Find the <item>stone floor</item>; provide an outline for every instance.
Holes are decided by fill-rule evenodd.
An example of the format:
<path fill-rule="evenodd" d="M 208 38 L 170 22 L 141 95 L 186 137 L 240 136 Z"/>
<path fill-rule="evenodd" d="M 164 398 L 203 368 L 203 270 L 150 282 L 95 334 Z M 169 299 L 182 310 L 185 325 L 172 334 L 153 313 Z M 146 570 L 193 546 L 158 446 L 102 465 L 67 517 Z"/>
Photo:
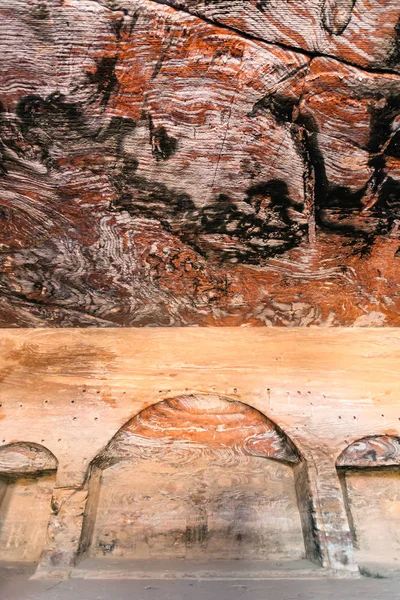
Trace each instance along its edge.
<path fill-rule="evenodd" d="M 291 579 L 277 579 L 263 580 L 251 579 L 223 580 L 188 579 L 162 580 L 151 579 L 145 580 L 101 580 L 69 579 L 64 581 L 30 580 L 31 569 L 0 569 L 0 599 L 5 600 L 185 600 L 337 600 L 400 600 L 400 582 L 398 578 L 379 579 L 372 577 L 348 580 L 306 579 L 299 580 Z"/>
<path fill-rule="evenodd" d="M 133 560 L 117 558 L 100 557 L 84 559 L 73 570 L 70 577 L 80 579 L 144 579 L 149 580 L 178 579 L 207 580 L 211 579 L 224 580 L 254 579 L 258 580 L 267 579 L 295 579 L 326 578 L 327 574 L 324 570 L 307 560 L 290 561 L 286 560 L 277 561 L 217 560 L 212 561 L 198 560 L 161 559 L 157 560 Z"/>

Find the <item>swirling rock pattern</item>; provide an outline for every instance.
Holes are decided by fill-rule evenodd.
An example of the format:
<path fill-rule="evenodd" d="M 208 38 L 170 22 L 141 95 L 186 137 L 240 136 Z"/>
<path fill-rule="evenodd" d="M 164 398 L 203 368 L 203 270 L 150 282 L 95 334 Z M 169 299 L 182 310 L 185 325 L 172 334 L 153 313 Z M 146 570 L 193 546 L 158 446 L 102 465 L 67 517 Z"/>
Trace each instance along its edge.
<path fill-rule="evenodd" d="M 188 11 L 263 40 L 306 51 L 330 55 L 354 64 L 370 67 L 390 68 L 399 70 L 399 8 L 396 0 L 375 0 L 368 2 L 361 0 L 304 0 L 301 4 L 271 0 L 155 0 L 163 4 L 168 4 Z"/>
<path fill-rule="evenodd" d="M 228 2 L 199 2 L 171 2 L 175 7 L 149 0 L 16 1 L 0 4 L 0 43 L 2 55 L 0 86 L 0 326 L 67 326 L 301 325 L 400 325 L 399 228 L 400 209 L 399 108 L 400 77 L 396 73 L 396 10 L 393 2 L 374 2 L 368 12 L 361 2 L 340 1 L 306 2 L 303 10 L 288 3 L 276 13 L 274 2 Z"/>
<path fill-rule="evenodd" d="M 386 435 L 367 437 L 354 442 L 345 449 L 337 459 L 337 466 L 344 468 L 354 468 L 391 466 L 400 465 L 400 438 Z"/>
<path fill-rule="evenodd" d="M 164 461 L 166 450 L 171 460 L 181 463 L 200 458 L 207 454 L 213 455 L 217 462 L 237 462 L 237 455 L 269 458 L 295 465 L 300 462 L 299 453 L 287 436 L 262 414 L 247 405 L 218 396 L 202 395 L 188 395 L 174 398 L 157 403 L 144 410 L 121 428 L 111 441 L 101 456 L 96 459 L 96 463 L 103 466 L 127 460 L 146 459 L 156 460 L 159 454 Z"/>
<path fill-rule="evenodd" d="M 42 446 L 36 444 L 24 442 L 10 444 L 0 447 L 0 475 L 10 475 L 17 476 L 33 474 L 49 471 L 53 471 L 57 469 L 57 460 L 51 452 Z"/>

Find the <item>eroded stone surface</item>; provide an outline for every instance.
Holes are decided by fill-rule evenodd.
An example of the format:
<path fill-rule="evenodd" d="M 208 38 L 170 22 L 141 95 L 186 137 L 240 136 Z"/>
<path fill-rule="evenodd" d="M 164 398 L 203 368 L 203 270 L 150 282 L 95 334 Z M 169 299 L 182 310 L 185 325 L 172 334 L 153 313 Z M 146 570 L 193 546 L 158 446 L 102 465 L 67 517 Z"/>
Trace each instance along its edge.
<path fill-rule="evenodd" d="M 17 0 L 1 7 L 2 78 L 0 82 L 1 186 L 1 322 L 2 326 L 219 325 L 391 325 L 399 323 L 399 154 L 398 150 L 399 76 L 347 65 L 336 59 L 256 41 L 176 9 L 147 0 L 135 0 L 111 7 L 102 1 L 27 3 Z M 339 21 L 329 27 L 340 28 L 348 7 L 327 2 Z M 265 22 L 262 10 L 246 2 L 249 19 L 254 9 Z M 392 26 L 392 7 L 385 7 L 385 24 Z M 369 13 L 372 24 L 382 11 Z M 24 53 L 17 51 L 20 39 L 24 39 Z M 378 27 L 376 34 L 387 40 Z"/>
<path fill-rule="evenodd" d="M 337 459 L 337 466 L 348 469 L 357 468 L 372 468 L 380 465 L 393 466 L 400 465 L 400 438 L 387 435 L 368 437 L 354 442 L 347 447 Z"/>
<path fill-rule="evenodd" d="M 397 522 L 399 410 L 399 370 L 400 334 L 395 330 L 306 329 L 298 330 L 240 328 L 138 329 L 45 330 L 3 331 L 1 338 L 0 456 L 14 445 L 47 447 L 58 460 L 55 488 L 47 509 L 40 506 L 40 516 L 49 521 L 38 576 L 68 576 L 78 560 L 92 551 L 102 555 L 156 556 L 158 549 L 168 556 L 168 541 L 177 540 L 177 555 L 200 556 L 209 540 L 211 550 L 217 553 L 220 542 L 217 531 L 233 544 L 221 544 L 227 554 L 230 549 L 237 557 L 299 556 L 302 551 L 326 574 L 354 575 L 357 571 L 353 550 L 357 520 L 369 549 L 358 556 L 362 568 L 379 552 L 383 562 L 396 569 L 396 535 L 387 535 L 388 551 L 382 555 L 383 536 L 375 543 L 376 521 Z M 32 493 L 4 503 L 12 478 L 4 473 L 0 482 L 1 510 L 6 506 L 8 522 L 20 528 L 20 549 L 26 532 L 26 516 L 33 509 Z M 346 487 L 355 472 L 361 483 L 368 467 L 372 483 Z M 387 494 L 379 493 L 380 474 L 390 472 Z M 364 524 L 362 514 L 366 505 L 372 525 Z M 304 551 L 299 544 L 299 515 L 304 539 Z M 18 477 L 30 462 L 18 462 Z M 193 510 L 181 509 L 186 500 L 191 500 Z M 188 529 L 178 518 L 185 513 Z M 31 482 L 41 471 L 28 473 Z M 124 533 L 132 527 L 134 537 Z"/>
<path fill-rule="evenodd" d="M 271 421 L 249 406 L 221 396 L 190 394 L 156 403 L 125 424 L 95 460 L 88 487 L 89 491 L 81 549 L 93 557 L 144 559 L 149 558 L 221 559 L 232 560 L 301 559 L 305 552 L 300 517 L 297 504 L 293 465 L 300 462 L 300 456 L 293 444 Z"/>
<path fill-rule="evenodd" d="M 260 0 L 155 0 L 163 4 L 167 4 L 184 9 L 232 28 L 260 38 L 264 40 L 312 52 L 331 55 L 348 62 L 364 66 L 385 68 L 399 70 L 399 10 L 396 0 L 385 1 L 375 0 L 368 2 L 361 0 L 306 0 L 301 3 Z"/>
<path fill-rule="evenodd" d="M 55 477 L 54 473 L 31 477 L 21 476 L 6 483 L 5 493 L 0 502 L 0 560 L 14 562 L 39 562 L 45 542 L 50 510 L 50 504 L 53 492 Z"/>
<path fill-rule="evenodd" d="M 22 442 L 18 442 L 0 447 L 0 474 L 15 476 L 31 474 L 55 470 L 57 467 L 57 460 L 51 452 L 39 444 Z"/>

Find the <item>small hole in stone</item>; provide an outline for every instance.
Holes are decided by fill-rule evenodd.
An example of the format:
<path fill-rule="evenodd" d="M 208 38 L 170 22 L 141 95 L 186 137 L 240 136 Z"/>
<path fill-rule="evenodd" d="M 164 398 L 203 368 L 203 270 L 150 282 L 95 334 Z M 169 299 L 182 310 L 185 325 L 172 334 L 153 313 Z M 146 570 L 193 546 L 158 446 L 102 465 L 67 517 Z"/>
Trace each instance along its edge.
<path fill-rule="evenodd" d="M 383 417 L 386 415 L 382 414 L 380 415 Z"/>
<path fill-rule="evenodd" d="M 235 393 L 237 393 L 237 388 L 234 388 L 233 391 Z"/>
<path fill-rule="evenodd" d="M 301 391 L 297 391 L 297 394 L 301 395 Z"/>
<path fill-rule="evenodd" d="M 86 391 L 86 389 L 83 389 L 82 392 L 85 393 Z"/>
<path fill-rule="evenodd" d="M 74 415 L 73 420 L 76 420 L 78 418 L 75 416 Z"/>
<path fill-rule="evenodd" d="M 98 394 L 100 394 L 100 391 L 95 392 Z"/>
<path fill-rule="evenodd" d="M 21 407 L 24 405 L 20 404 L 20 408 Z"/>
<path fill-rule="evenodd" d="M 74 403 L 76 401 L 72 400 L 71 399 L 71 403 Z"/>
<path fill-rule="evenodd" d="M 46 400 L 43 402 L 46 404 L 49 402 Z"/>
<path fill-rule="evenodd" d="M 358 417 L 354 416 L 353 415 L 353 419 L 356 419 Z"/>
<path fill-rule="evenodd" d="M 41 441 L 42 443 L 46 441 L 44 440 L 43 438 Z"/>
<path fill-rule="evenodd" d="M 57 442 L 61 442 L 61 438 L 57 440 L 59 441 Z"/>
<path fill-rule="evenodd" d="M 337 417 L 340 419 L 343 417 L 339 416 Z"/>
<path fill-rule="evenodd" d="M 97 421 L 98 419 L 98 417 L 95 417 L 94 420 Z"/>
<path fill-rule="evenodd" d="M 2 443 L 5 443 L 6 440 L 4 440 L 6 439 L 2 440 Z"/>

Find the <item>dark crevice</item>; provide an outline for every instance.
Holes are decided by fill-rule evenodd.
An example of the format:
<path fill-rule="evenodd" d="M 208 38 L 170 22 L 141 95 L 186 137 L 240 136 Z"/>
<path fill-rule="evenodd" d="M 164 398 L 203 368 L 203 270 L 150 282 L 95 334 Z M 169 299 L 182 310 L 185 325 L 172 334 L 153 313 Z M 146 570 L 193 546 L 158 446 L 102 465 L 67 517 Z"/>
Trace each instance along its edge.
<path fill-rule="evenodd" d="M 370 140 L 368 146 L 370 153 L 369 165 L 373 170 L 373 174 L 365 186 L 355 191 L 329 182 L 325 167 L 325 161 L 318 144 L 318 124 L 311 115 L 303 114 L 300 108 L 301 98 L 280 93 L 264 97 L 256 103 L 250 116 L 256 116 L 258 112 L 268 111 L 278 123 L 287 125 L 298 153 L 303 162 L 304 197 L 305 201 L 304 211 L 308 224 L 308 235 L 310 243 L 316 239 L 316 226 L 323 231 L 337 232 L 349 237 L 349 244 L 354 246 L 357 253 L 364 254 L 368 252 L 377 236 L 389 233 L 400 211 L 399 200 L 399 184 L 388 175 L 386 169 L 386 155 L 397 153 L 396 131 L 393 131 L 393 119 L 398 112 L 398 99 L 390 97 L 384 107 L 371 113 L 372 125 Z"/>

